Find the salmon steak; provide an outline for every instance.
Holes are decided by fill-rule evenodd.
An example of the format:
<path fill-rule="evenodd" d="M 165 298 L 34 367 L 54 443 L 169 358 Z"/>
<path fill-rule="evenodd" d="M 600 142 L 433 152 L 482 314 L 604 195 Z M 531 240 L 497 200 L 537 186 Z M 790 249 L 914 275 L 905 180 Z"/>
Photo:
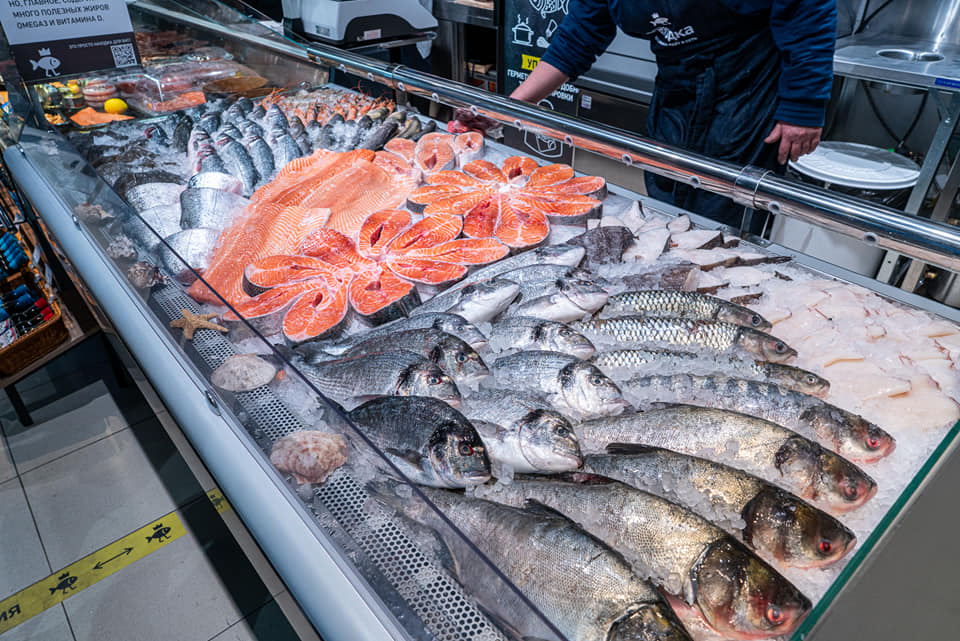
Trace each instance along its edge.
<path fill-rule="evenodd" d="M 549 233 L 549 221 L 572 223 L 583 222 L 587 217 L 599 215 L 607 185 L 603 178 L 594 176 L 575 177 L 573 169 L 567 165 L 555 164 L 541 167 L 530 157 L 512 156 L 499 166 L 485 160 L 474 160 L 465 164 L 460 171 L 444 170 L 425 175 L 428 184 L 412 192 L 407 201 L 408 207 L 429 217 L 440 214 L 451 214 L 463 218 L 463 235 L 474 238 L 496 238 L 512 248 L 528 247 L 543 242 Z"/>
<path fill-rule="evenodd" d="M 331 335 L 341 326 L 350 309 L 370 323 L 377 324 L 406 313 L 419 302 L 414 283 L 439 284 L 459 279 L 467 273 L 467 266 L 490 263 L 506 256 L 510 249 L 495 238 L 462 238 L 463 219 L 453 214 L 437 214 L 412 224 L 411 213 L 400 210 L 384 210 L 368 216 L 361 225 L 354 240 L 337 230 L 326 228 L 316 230 L 301 242 L 298 255 L 275 255 L 262 258 L 248 265 L 243 272 L 243 289 L 254 296 L 235 308 L 238 314 L 250 321 L 266 318 L 282 319 L 277 323 L 259 325 L 281 331 L 288 342 L 295 343 Z M 239 320 L 237 313 L 224 316 L 227 321 Z"/>
<path fill-rule="evenodd" d="M 217 293 L 231 305 L 239 305 L 249 298 L 243 287 L 244 269 L 261 259 L 276 255 L 294 255 L 306 236 L 320 228 L 327 227 L 349 236 L 356 234 L 364 220 L 374 212 L 402 205 L 411 191 L 419 184 L 419 172 L 401 157 L 391 153 L 360 150 L 342 153 L 320 150 L 309 156 L 297 159 L 284 166 L 272 181 L 254 193 L 246 210 L 219 237 L 216 249 L 202 281 L 194 282 L 188 293 L 199 302 L 221 304 Z"/>

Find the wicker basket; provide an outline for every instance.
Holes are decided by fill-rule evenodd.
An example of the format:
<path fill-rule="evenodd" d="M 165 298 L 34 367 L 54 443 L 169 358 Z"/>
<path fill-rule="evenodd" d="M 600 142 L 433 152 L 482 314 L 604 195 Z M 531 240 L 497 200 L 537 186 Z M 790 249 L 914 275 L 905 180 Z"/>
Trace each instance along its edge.
<path fill-rule="evenodd" d="M 54 314 L 52 318 L 4 348 L 0 349 L 0 376 L 10 376 L 17 373 L 31 363 L 41 358 L 70 337 L 59 306 L 56 302 L 50 301 L 50 307 Z M 37 277 L 31 272 L 22 272 L 9 278 L 2 289 L 13 289 L 22 284 L 34 285 Z"/>

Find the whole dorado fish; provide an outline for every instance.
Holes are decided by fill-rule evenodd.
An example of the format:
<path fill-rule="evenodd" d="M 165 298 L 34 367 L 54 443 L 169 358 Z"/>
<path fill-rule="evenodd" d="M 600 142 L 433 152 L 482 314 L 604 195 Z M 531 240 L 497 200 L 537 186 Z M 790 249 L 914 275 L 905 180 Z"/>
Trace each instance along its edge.
<path fill-rule="evenodd" d="M 477 352 L 465 342 L 450 334 L 435 329 L 413 329 L 371 338 L 355 345 L 341 355 L 346 358 L 394 350 L 405 350 L 427 357 L 453 379 L 459 385 L 470 385 L 489 375 L 488 369 Z"/>
<path fill-rule="evenodd" d="M 589 421 L 575 426 L 582 450 L 586 454 L 606 453 L 607 445 L 624 443 L 642 444 L 708 458 L 743 470 L 785 486 L 801 497 L 826 508 L 832 513 L 848 512 L 866 503 L 877 491 L 876 483 L 854 464 L 790 430 L 765 420 L 725 410 L 685 406 L 667 408 Z"/>
<path fill-rule="evenodd" d="M 464 416 L 445 403 L 433 398 L 412 396 L 376 398 L 347 413 L 350 419 L 412 482 L 437 487 L 464 487 L 483 483 L 490 479 L 490 464 L 482 441 L 474 428 Z"/>
<path fill-rule="evenodd" d="M 574 326 L 596 343 L 598 339 L 628 343 L 663 343 L 678 347 L 700 347 L 720 352 L 737 349 L 744 350 L 763 360 L 782 363 L 795 357 L 797 352 L 779 339 L 754 329 L 720 321 L 713 321 L 637 316 L 625 316 L 613 318 L 588 320 Z"/>
<path fill-rule="evenodd" d="M 662 402 L 698 405 L 740 412 L 776 423 L 822 443 L 830 449 L 851 460 L 866 463 L 876 462 L 892 453 L 896 445 L 894 438 L 879 427 L 859 416 L 811 396 L 771 384 L 717 375 L 697 376 L 686 374 L 675 374 L 667 376 L 634 377 L 620 384 L 623 390 Z"/>
<path fill-rule="evenodd" d="M 509 485 L 476 488 L 476 496 L 518 507 L 534 502 L 564 515 L 624 556 L 639 576 L 645 577 L 682 601 L 712 629 L 729 639 L 751 639 L 789 635 L 808 613 L 811 603 L 793 585 L 736 540 L 709 522 L 686 509 L 651 494 L 614 481 L 586 484 L 543 479 L 515 481 Z"/>
<path fill-rule="evenodd" d="M 334 341 L 325 341 L 308 344 L 317 345 L 317 349 L 330 354 L 341 354 L 361 342 L 377 337 L 387 336 L 395 332 L 417 329 L 434 329 L 454 335 L 467 343 L 475 349 L 482 349 L 486 344 L 487 339 L 477 327 L 459 315 L 439 312 L 431 312 L 399 319 L 384 324 L 358 334 Z"/>
<path fill-rule="evenodd" d="M 511 466 L 515 472 L 552 472 L 571 471 L 579 468 L 581 461 L 580 447 L 572 426 L 566 418 L 550 410 L 546 404 L 539 400 L 522 394 L 505 390 L 488 390 L 468 398 L 461 411 L 474 425 L 486 445 L 490 460 Z"/>
<path fill-rule="evenodd" d="M 577 277 L 564 277 L 550 280 L 527 282 L 521 286 L 521 302 L 516 311 L 517 314 L 561 322 L 581 320 L 591 315 L 608 301 L 608 293 L 602 287 L 590 280 Z M 509 272 L 504 279 L 517 272 Z M 523 269 L 537 269 L 535 266 Z"/>
<path fill-rule="evenodd" d="M 522 510 L 446 491 L 426 488 L 423 493 L 530 601 L 566 638 L 587 641 L 689 641 L 688 635 L 669 607 L 651 585 L 637 576 L 624 559 L 564 518 Z M 515 630 L 521 638 L 540 638 L 553 635 L 524 607 L 498 586 L 491 586 L 475 579 L 490 574 L 477 553 L 451 531 L 424 501 L 413 501 L 377 491 L 376 496 L 409 519 L 437 530 L 453 558 L 459 580 L 473 592 L 485 607 Z"/>
<path fill-rule="evenodd" d="M 761 330 L 767 330 L 773 327 L 771 323 L 755 312 L 743 306 L 732 303 L 719 298 L 699 293 L 668 290 L 644 290 L 624 292 L 610 296 L 609 301 L 599 313 L 603 316 L 614 316 L 626 314 L 638 314 L 650 317 L 672 317 L 696 320 L 716 320 Z"/>
<path fill-rule="evenodd" d="M 559 244 L 557 245 L 540 247 L 511 256 L 492 264 L 480 268 L 470 273 L 462 280 L 451 286 L 451 290 L 461 289 L 468 285 L 493 278 L 516 269 L 533 265 L 546 264 L 574 267 L 580 263 L 585 253 L 585 249 L 581 247 L 567 244 Z"/>
<path fill-rule="evenodd" d="M 556 351 L 585 359 L 593 355 L 595 351 L 593 344 L 584 336 L 569 326 L 559 322 L 524 316 L 508 316 L 494 324 L 489 334 L 490 347 L 497 351 L 512 350 L 537 350 Z"/>
<path fill-rule="evenodd" d="M 527 390 L 546 395 L 548 401 L 562 413 L 587 418 L 619 414 L 629 404 L 623 397 L 618 387 L 594 366 L 570 355 L 548 351 L 525 351 L 498 358 L 491 367 L 495 386 L 504 389 Z"/>
<path fill-rule="evenodd" d="M 460 393 L 453 380 L 426 357 L 407 351 L 390 351 L 309 364 L 301 356 L 292 359 L 307 379 L 322 393 L 348 409 L 364 401 L 377 396 L 430 396 L 453 405 L 460 404 Z"/>
<path fill-rule="evenodd" d="M 699 458 L 662 449 L 636 445 L 610 446 L 615 454 L 586 456 L 581 471 L 617 480 L 689 508 L 727 531 L 740 537 L 761 555 L 789 566 L 808 568 L 829 566 L 844 557 L 856 544 L 855 535 L 834 517 L 816 508 L 797 497 L 757 477 L 732 467 Z"/>
<path fill-rule="evenodd" d="M 431 312 L 445 312 L 459 315 L 472 323 L 486 322 L 491 320 L 508 307 L 520 290 L 520 286 L 514 282 L 498 278 L 480 282 L 452 291 L 444 291 L 413 310 L 410 316 Z"/>
<path fill-rule="evenodd" d="M 706 371 L 716 371 L 719 367 L 726 371 L 736 371 L 738 376 L 751 380 L 765 381 L 806 394 L 823 398 L 828 393 L 830 382 L 812 372 L 794 366 L 766 361 L 744 360 L 733 357 L 716 359 L 717 367 L 712 367 L 710 361 L 705 361 L 696 353 L 665 350 L 653 350 L 628 349 L 608 351 L 596 354 L 590 361 L 614 380 L 623 380 L 633 377 L 638 369 L 642 373 L 700 369 Z"/>

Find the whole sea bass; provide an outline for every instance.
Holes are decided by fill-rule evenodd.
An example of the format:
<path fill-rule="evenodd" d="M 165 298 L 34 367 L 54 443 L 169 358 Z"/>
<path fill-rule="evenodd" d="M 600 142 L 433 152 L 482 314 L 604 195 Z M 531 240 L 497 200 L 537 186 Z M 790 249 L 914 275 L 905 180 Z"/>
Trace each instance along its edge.
<path fill-rule="evenodd" d="M 588 320 L 574 326 L 596 343 L 602 341 L 632 344 L 661 343 L 677 347 L 697 347 L 722 352 L 737 349 L 743 350 L 763 360 L 781 363 L 789 361 L 796 356 L 797 352 L 779 339 L 754 329 L 720 321 L 713 321 L 637 316 L 624 316 L 615 318 Z"/>
<path fill-rule="evenodd" d="M 613 454 L 585 456 L 581 472 L 610 478 L 659 496 L 690 509 L 729 532 L 742 538 L 746 544 L 768 559 L 773 559 L 785 565 L 806 568 L 829 566 L 842 558 L 856 545 L 855 535 L 835 518 L 789 493 L 757 477 L 732 467 L 703 459 L 658 448 L 634 445 L 611 446 Z"/>
<path fill-rule="evenodd" d="M 606 453 L 610 444 L 632 443 L 664 448 L 690 455 L 702 456 L 740 469 L 788 488 L 799 496 L 836 513 L 848 512 L 861 506 L 875 495 L 877 488 L 876 483 L 854 464 L 790 430 L 765 420 L 725 410 L 685 406 L 672 407 L 588 421 L 574 426 L 584 454 Z"/>
<path fill-rule="evenodd" d="M 671 595 L 680 599 L 712 629 L 729 639 L 756 639 L 790 634 L 808 613 L 811 603 L 793 585 L 732 537 L 693 512 L 651 494 L 614 481 L 585 484 L 545 479 L 517 480 L 510 484 L 476 488 L 476 495 L 517 507 L 534 502 L 561 513 L 624 556 L 638 575 L 648 578 Z"/>
<path fill-rule="evenodd" d="M 681 373 L 693 370 L 706 372 L 733 371 L 741 378 L 768 382 L 806 394 L 822 398 L 829 392 L 830 382 L 812 372 L 790 365 L 753 360 L 744 360 L 732 356 L 725 358 L 719 355 L 716 359 L 704 360 L 696 353 L 665 350 L 626 349 L 606 351 L 595 355 L 590 361 L 614 380 L 626 380 L 638 374 L 674 372 Z"/>
<path fill-rule="evenodd" d="M 406 331 L 416 329 L 434 329 L 454 335 L 464 341 L 477 350 L 482 348 L 486 345 L 487 339 L 477 327 L 459 315 L 440 312 L 427 312 L 396 320 L 346 338 L 334 341 L 324 341 L 315 343 L 321 350 L 331 354 L 341 354 L 357 344 L 376 337 L 388 336 L 395 332 Z"/>
<path fill-rule="evenodd" d="M 602 287 L 590 280 L 574 276 L 541 281 L 526 282 L 521 288 L 521 302 L 516 310 L 516 314 L 563 322 L 581 320 L 589 316 L 606 303 L 609 295 Z M 503 278 L 509 278 L 514 272 L 508 272 Z M 526 269 L 536 269 L 534 266 Z"/>
<path fill-rule="evenodd" d="M 453 380 L 426 357 L 407 351 L 391 351 L 309 364 L 301 357 L 295 355 L 292 361 L 310 382 L 322 393 L 348 409 L 364 401 L 377 396 L 430 396 L 457 406 L 460 401 L 460 394 Z"/>
<path fill-rule="evenodd" d="M 477 323 L 490 321 L 508 307 L 520 290 L 520 286 L 514 282 L 497 278 L 468 285 L 462 289 L 444 291 L 413 310 L 410 315 L 417 315 L 430 312 L 445 312 L 459 315 L 472 323 Z"/>
<path fill-rule="evenodd" d="M 465 417 L 447 404 L 434 398 L 412 396 L 376 398 L 347 413 L 352 422 L 413 482 L 436 487 L 464 487 L 483 483 L 490 479 L 490 465 L 483 443 L 473 427 Z"/>
<path fill-rule="evenodd" d="M 580 447 L 572 426 L 566 418 L 552 410 L 543 402 L 520 393 L 503 390 L 487 390 L 469 397 L 463 404 L 462 412 L 474 425 L 483 440 L 492 461 L 507 465 L 517 472 L 552 472 L 571 471 L 577 469 L 581 463 Z"/>
<path fill-rule="evenodd" d="M 600 316 L 613 316 L 625 314 L 637 314 L 647 316 L 684 318 L 695 320 L 713 320 L 726 322 L 765 331 L 773 325 L 760 315 L 747 308 L 716 297 L 698 293 L 668 290 L 643 290 L 624 292 L 610 296 L 609 301 L 600 312 Z"/>
<path fill-rule="evenodd" d="M 490 372 L 479 355 L 470 345 L 453 335 L 434 329 L 413 329 L 371 338 L 355 345 L 341 355 L 346 358 L 394 350 L 406 350 L 425 356 L 437 365 L 459 385 L 471 385 L 486 377 Z"/>
<path fill-rule="evenodd" d="M 689 641 L 688 635 L 668 606 L 649 583 L 640 579 L 622 558 L 566 519 L 534 513 L 442 490 L 424 489 L 427 499 L 458 527 L 480 550 L 537 608 L 566 638 L 587 641 Z M 507 623 L 522 638 L 534 639 L 554 636 L 526 607 L 501 587 L 475 578 L 489 575 L 490 571 L 477 554 L 440 522 L 439 516 L 422 501 L 414 501 L 376 492 L 382 501 L 394 507 L 407 518 L 446 534 L 443 538 L 453 559 L 459 580 L 473 592 L 485 608 Z"/>
<path fill-rule="evenodd" d="M 634 377 L 620 384 L 622 389 L 664 402 L 700 405 L 740 412 L 776 423 L 822 443 L 832 450 L 851 460 L 867 463 L 875 462 L 891 454 L 896 446 L 894 438 L 879 427 L 859 416 L 811 396 L 771 384 L 717 375 L 699 376 L 684 374 L 674 374 L 667 376 Z"/>
<path fill-rule="evenodd" d="M 498 358 L 491 366 L 493 385 L 505 389 L 528 390 L 545 395 L 548 401 L 562 413 L 585 418 L 616 415 L 623 411 L 629 404 L 622 396 L 618 387 L 594 366 L 571 355 L 547 351 L 525 351 Z"/>
<path fill-rule="evenodd" d="M 592 356 L 595 351 L 593 344 L 585 337 L 577 331 L 565 324 L 555 321 L 523 316 L 508 316 L 496 322 L 491 329 L 488 337 L 491 348 L 496 351 L 515 350 L 540 350 L 561 352 L 584 359 Z"/>

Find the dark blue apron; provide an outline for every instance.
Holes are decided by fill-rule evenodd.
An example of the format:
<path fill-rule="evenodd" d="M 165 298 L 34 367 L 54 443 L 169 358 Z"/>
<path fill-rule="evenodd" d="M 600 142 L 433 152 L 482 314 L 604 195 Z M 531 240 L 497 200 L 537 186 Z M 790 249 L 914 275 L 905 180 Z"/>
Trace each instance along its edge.
<path fill-rule="evenodd" d="M 730 11 L 721 0 L 708 3 L 696 0 L 655 0 L 648 3 L 654 10 L 647 35 L 658 62 L 658 73 L 647 122 L 647 135 L 654 139 L 714 158 L 742 165 L 747 164 L 777 170 L 777 145 L 762 142 L 774 127 L 781 62 L 769 26 L 769 13 L 746 16 Z M 739 226 L 744 209 L 729 199 L 647 173 L 646 186 L 650 196 L 727 224 Z M 618 22 L 618 9 L 628 3 L 614 1 L 610 3 L 613 16 Z"/>

